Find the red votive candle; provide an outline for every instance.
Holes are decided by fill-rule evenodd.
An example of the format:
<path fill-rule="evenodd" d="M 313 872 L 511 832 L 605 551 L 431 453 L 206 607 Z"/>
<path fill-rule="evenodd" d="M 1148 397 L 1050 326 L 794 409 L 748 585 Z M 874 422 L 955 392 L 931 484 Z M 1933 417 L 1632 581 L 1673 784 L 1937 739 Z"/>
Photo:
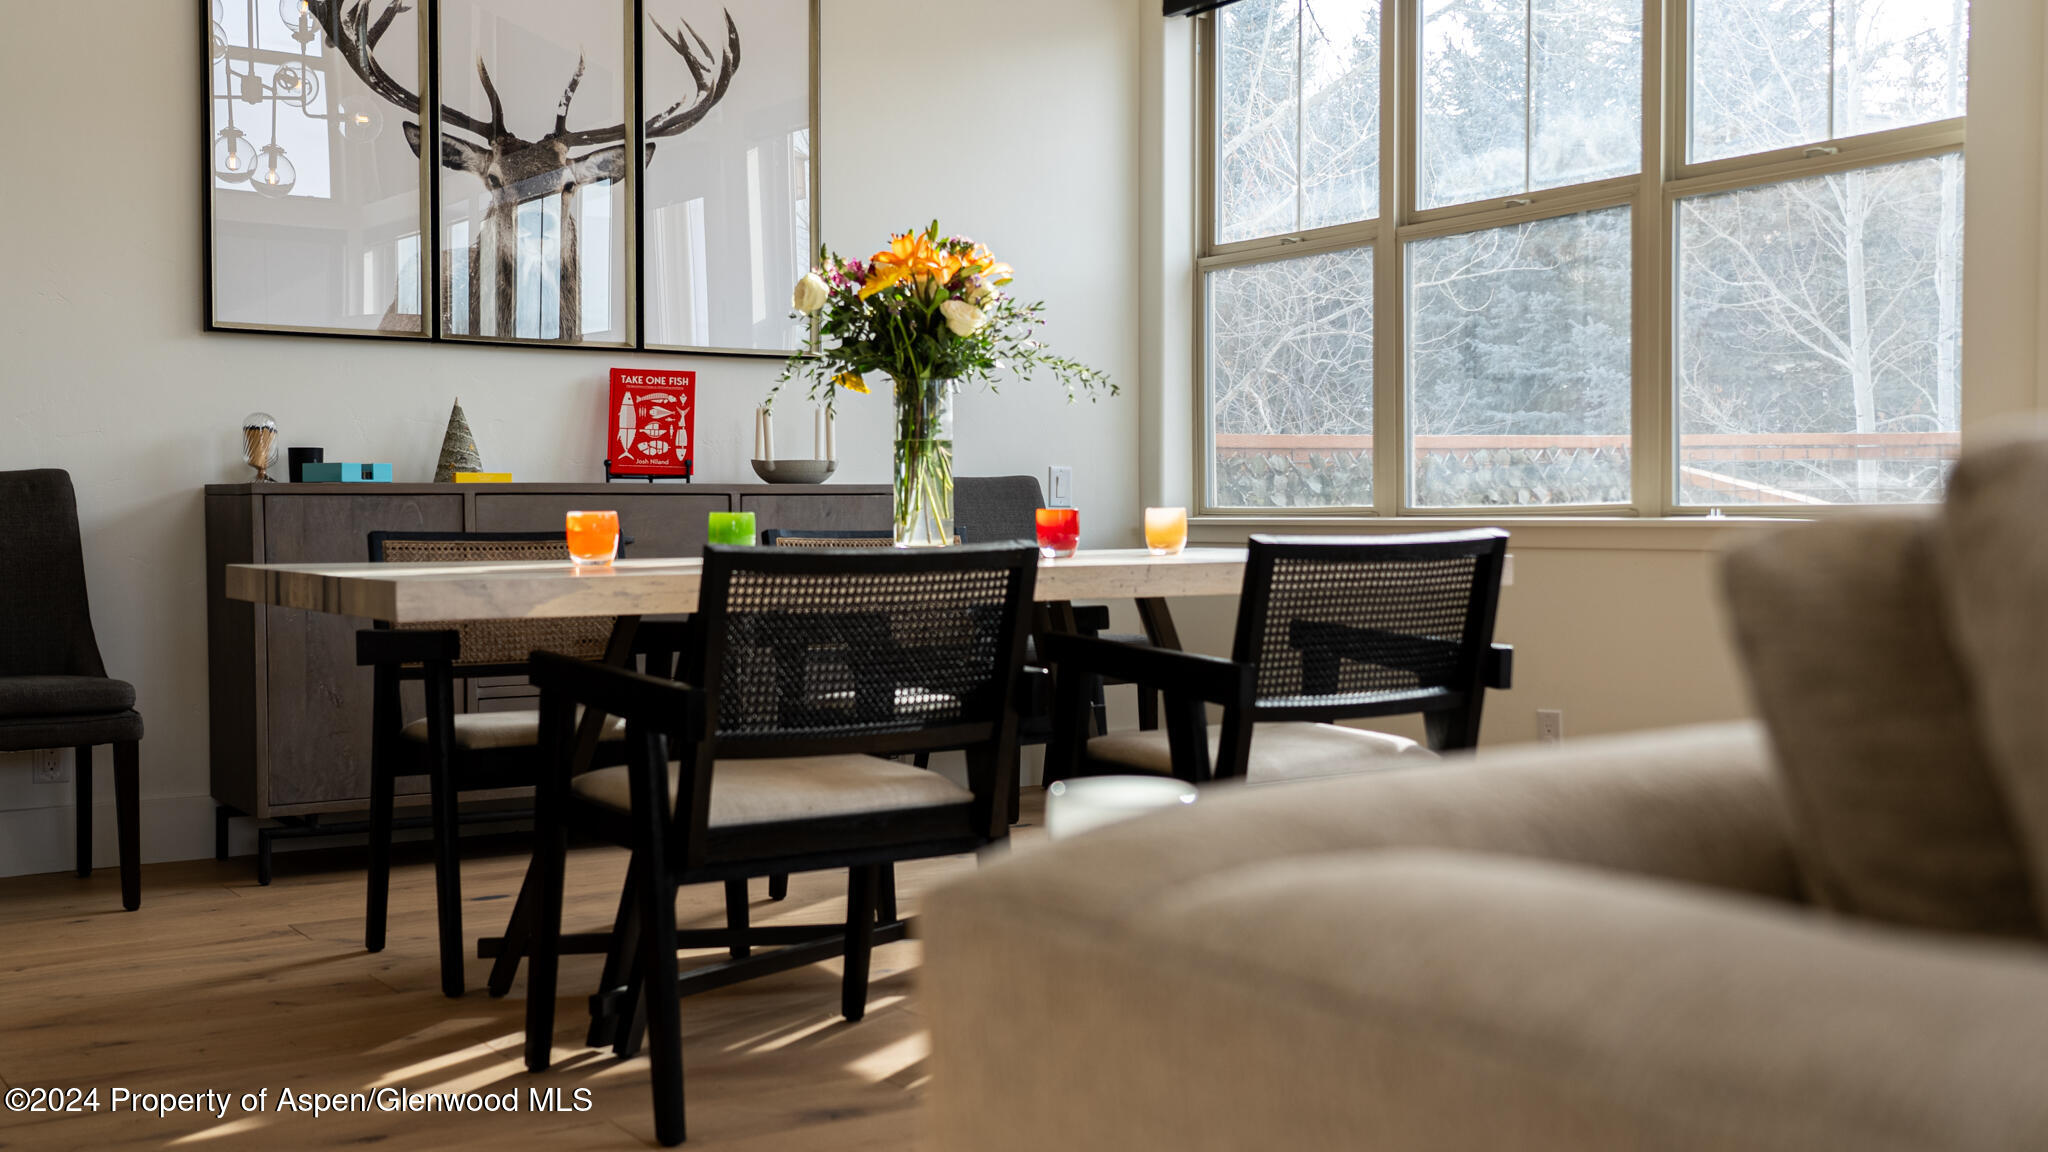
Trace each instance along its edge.
<path fill-rule="evenodd" d="M 1078 544 L 1078 510 L 1073 508 L 1039 508 L 1036 512 L 1036 535 L 1041 555 L 1048 559 L 1068 558 L 1075 554 Z"/>

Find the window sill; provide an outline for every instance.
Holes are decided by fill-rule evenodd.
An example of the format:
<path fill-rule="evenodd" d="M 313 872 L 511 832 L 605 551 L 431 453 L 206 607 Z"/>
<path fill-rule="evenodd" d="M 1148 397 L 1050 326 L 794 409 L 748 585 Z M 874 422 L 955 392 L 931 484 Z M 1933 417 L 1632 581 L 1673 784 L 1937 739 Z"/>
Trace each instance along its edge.
<path fill-rule="evenodd" d="M 1189 542 L 1210 545 L 1241 544 L 1249 534 L 1324 535 L 1451 531 L 1479 527 L 1500 527 L 1510 533 L 1512 547 L 1539 549 L 1696 551 L 1715 552 L 1807 519 L 1775 516 L 1674 516 L 1670 517 L 1481 515 L 1392 517 L 1249 515 L 1210 515 L 1189 517 Z"/>

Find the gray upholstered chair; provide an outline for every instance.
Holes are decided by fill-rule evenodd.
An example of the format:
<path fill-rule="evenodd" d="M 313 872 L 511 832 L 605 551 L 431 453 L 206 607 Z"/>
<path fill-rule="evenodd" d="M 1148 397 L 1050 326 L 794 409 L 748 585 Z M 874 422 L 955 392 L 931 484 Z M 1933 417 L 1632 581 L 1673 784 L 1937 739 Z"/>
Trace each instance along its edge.
<path fill-rule="evenodd" d="M 0 752 L 72 747 L 76 752 L 76 869 L 82 878 L 92 871 L 92 747 L 112 744 L 123 905 L 133 911 L 140 904 L 138 783 L 139 743 L 144 729 L 131 684 L 107 677 L 91 623 L 74 491 L 68 473 L 55 469 L 0 472 L 0 582 L 5 602 L 0 608 Z"/>

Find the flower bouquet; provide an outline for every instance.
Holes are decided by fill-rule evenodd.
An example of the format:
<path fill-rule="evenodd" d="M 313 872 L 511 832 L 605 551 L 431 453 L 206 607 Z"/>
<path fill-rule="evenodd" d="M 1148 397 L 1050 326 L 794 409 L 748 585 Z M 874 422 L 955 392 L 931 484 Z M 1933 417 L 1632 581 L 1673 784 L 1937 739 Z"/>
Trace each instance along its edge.
<path fill-rule="evenodd" d="M 1070 403 L 1079 393 L 1118 392 L 1105 375 L 1078 362 L 1049 354 L 1032 336 L 1042 321 L 1043 303 L 1024 303 L 1002 290 L 1013 273 L 983 246 L 961 236 L 940 237 L 936 221 L 924 231 L 893 235 L 890 245 L 864 262 L 840 257 L 821 246 L 818 265 L 795 285 L 793 305 L 799 315 L 816 318 L 807 341 L 789 360 L 773 391 L 797 376 L 809 378 L 809 396 L 832 408 L 841 390 L 867 395 L 875 373 L 892 379 L 895 401 L 894 522 L 896 546 L 939 546 L 952 542 L 951 403 L 960 384 L 979 380 L 994 389 L 997 373 L 1007 369 L 1024 378 L 1046 369 L 1066 388 Z"/>

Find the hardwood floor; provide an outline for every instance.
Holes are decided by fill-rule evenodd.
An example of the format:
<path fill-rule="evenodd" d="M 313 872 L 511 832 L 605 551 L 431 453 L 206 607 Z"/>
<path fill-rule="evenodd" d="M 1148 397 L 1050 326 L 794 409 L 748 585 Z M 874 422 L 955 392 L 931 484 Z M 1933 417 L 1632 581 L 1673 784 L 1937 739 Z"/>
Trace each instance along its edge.
<path fill-rule="evenodd" d="M 423 844 L 406 845 L 393 870 L 388 947 L 374 956 L 362 950 L 363 880 L 360 849 L 279 855 L 274 885 L 257 886 L 249 859 L 146 866 L 142 909 L 121 912 L 117 872 L 103 868 L 87 881 L 66 873 L 0 880 L 0 1086 L 98 1090 L 98 1110 L 70 1113 L 0 1111 L 0 1149 L 443 1147 L 591 1149 L 650 1147 L 654 1143 L 645 1056 L 622 1062 L 581 1044 L 601 956 L 564 957 L 554 1069 L 539 1077 L 523 1071 L 524 977 L 502 1001 L 482 991 L 489 962 L 468 961 L 469 995 L 450 1001 L 438 992 L 431 862 Z M 807 1152 L 914 1147 L 918 1099 L 930 1072 L 914 984 L 920 945 L 911 940 L 876 949 L 866 1019 L 849 1025 L 838 1014 L 838 964 L 820 964 L 684 1000 L 690 1148 L 742 1151 L 802 1146 Z M 280 1092 L 350 1094 L 401 1086 L 412 1093 L 517 1092 L 518 1112 L 283 1112 Z M 463 863 L 466 941 L 500 932 L 526 863 L 518 844 L 501 840 Z M 605 928 L 625 869 L 623 851 L 590 847 L 571 851 L 565 931 Z M 769 903 L 764 879 L 752 884 L 755 923 L 825 922 L 843 915 L 844 872 L 793 876 L 787 901 Z M 225 1115 L 113 1111 L 113 1092 L 233 1094 Z M 899 867 L 903 907 L 914 910 L 919 893 L 977 866 L 967 856 Z M 723 922 L 722 890 L 707 885 L 681 895 L 679 923 L 713 927 Z M 1040 795 L 1030 790 L 1014 843 L 1025 851 L 1040 838 Z M 553 1088 L 567 1109 L 587 1089 L 588 1111 L 533 1111 L 530 1093 Z M 266 1109 L 245 1111 L 241 1095 L 268 1090 Z"/>

